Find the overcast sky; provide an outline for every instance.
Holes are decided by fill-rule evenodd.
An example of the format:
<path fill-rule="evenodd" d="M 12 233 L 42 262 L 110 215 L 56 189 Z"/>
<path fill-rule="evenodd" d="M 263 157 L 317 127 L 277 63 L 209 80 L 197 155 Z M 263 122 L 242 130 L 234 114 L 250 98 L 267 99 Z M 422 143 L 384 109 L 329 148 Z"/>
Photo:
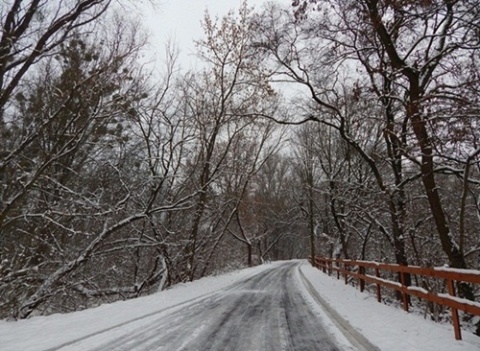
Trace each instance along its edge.
<path fill-rule="evenodd" d="M 145 5 L 144 23 L 145 27 L 153 34 L 150 40 L 153 49 L 156 53 L 157 58 L 161 59 L 163 54 L 165 45 L 170 38 L 177 44 L 180 51 L 180 61 L 183 68 L 192 68 L 195 64 L 196 59 L 194 55 L 195 49 L 193 40 L 202 38 L 203 32 L 200 23 L 207 9 L 212 17 L 218 16 L 221 17 L 233 9 L 237 11 L 243 0 L 156 0 L 156 9 L 149 5 Z M 249 5 L 259 9 L 266 0 L 248 0 Z M 288 4 L 291 0 L 277 0 Z"/>

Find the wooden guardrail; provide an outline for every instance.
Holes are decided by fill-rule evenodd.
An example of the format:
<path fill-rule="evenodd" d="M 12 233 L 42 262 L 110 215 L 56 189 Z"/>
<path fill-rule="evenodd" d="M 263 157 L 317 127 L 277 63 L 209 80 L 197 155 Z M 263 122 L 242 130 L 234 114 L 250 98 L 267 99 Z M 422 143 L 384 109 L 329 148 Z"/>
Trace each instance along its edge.
<path fill-rule="evenodd" d="M 330 275 L 335 271 L 339 280 L 342 274 L 347 285 L 348 277 L 352 277 L 357 279 L 359 288 L 363 292 L 365 288 L 365 281 L 376 285 L 377 302 L 381 302 L 382 294 L 381 287 L 395 290 L 401 293 L 404 310 L 408 312 L 409 304 L 409 295 L 413 296 L 451 308 L 452 322 L 456 339 L 461 341 L 461 332 L 458 311 L 464 311 L 473 315 L 480 316 L 480 303 L 462 298 L 456 296 L 455 283 L 466 283 L 480 286 L 480 271 L 464 269 L 456 269 L 443 267 L 427 268 L 416 266 L 405 266 L 394 264 L 379 263 L 370 261 L 364 261 L 337 259 L 332 259 L 316 257 L 315 262 L 316 266 L 324 272 Z M 406 276 L 408 275 L 432 278 L 445 281 L 448 293 L 437 293 L 430 291 L 418 286 L 405 286 Z M 386 272 L 398 274 L 400 282 L 395 281 L 382 278 L 382 274 L 384 277 Z"/>

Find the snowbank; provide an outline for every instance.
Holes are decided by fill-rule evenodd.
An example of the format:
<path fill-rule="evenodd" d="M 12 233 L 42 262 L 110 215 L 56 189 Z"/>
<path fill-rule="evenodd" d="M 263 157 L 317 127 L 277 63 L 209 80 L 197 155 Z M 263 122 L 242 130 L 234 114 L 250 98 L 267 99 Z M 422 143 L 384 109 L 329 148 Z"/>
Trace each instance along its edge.
<path fill-rule="evenodd" d="M 462 331 L 463 340 L 459 341 L 455 340 L 452 326 L 447 324 L 439 324 L 425 319 L 418 315 L 406 313 L 401 309 L 378 303 L 375 296 L 366 292 L 362 293 L 353 287 L 345 284 L 343 280 L 338 280 L 323 273 L 317 269 L 306 264 L 301 266 L 301 271 L 324 300 L 344 319 L 354 328 L 359 331 L 371 342 L 382 350 L 389 351 L 453 351 L 457 350 L 468 351 L 480 351 L 480 338 L 469 332 Z"/>

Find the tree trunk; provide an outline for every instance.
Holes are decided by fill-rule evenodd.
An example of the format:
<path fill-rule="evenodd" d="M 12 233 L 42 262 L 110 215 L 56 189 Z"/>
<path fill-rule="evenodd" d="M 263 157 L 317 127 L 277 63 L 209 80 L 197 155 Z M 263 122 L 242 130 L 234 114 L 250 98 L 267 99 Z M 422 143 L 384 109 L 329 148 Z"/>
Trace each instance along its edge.
<path fill-rule="evenodd" d="M 246 243 L 247 247 L 247 263 L 249 267 L 252 267 L 253 265 L 253 261 L 252 257 L 253 255 L 252 244 L 249 242 Z"/>
<path fill-rule="evenodd" d="M 409 66 L 400 56 L 397 51 L 394 38 L 390 32 L 386 29 L 378 10 L 378 2 L 366 0 L 365 3 L 369 11 L 369 15 L 375 31 L 387 54 L 392 68 L 402 73 L 409 83 L 407 91 L 408 97 L 406 111 L 406 118 L 411 124 L 416 139 L 421 151 L 421 166 L 422 182 L 425 190 L 429 205 L 430 211 L 433 217 L 437 231 L 443 250 L 446 254 L 452 267 L 457 268 L 467 268 L 464 255 L 454 243 L 450 235 L 451 233 L 447 221 L 438 190 L 434 174 L 433 149 L 432 141 L 429 135 L 427 128 L 426 120 L 421 114 L 419 106 L 423 93 L 420 83 L 420 77 L 423 72 Z M 470 299 L 474 298 L 472 290 L 466 283 L 459 287 L 459 295 L 466 298 Z M 451 12 L 453 4 L 447 4 L 447 10 Z"/>

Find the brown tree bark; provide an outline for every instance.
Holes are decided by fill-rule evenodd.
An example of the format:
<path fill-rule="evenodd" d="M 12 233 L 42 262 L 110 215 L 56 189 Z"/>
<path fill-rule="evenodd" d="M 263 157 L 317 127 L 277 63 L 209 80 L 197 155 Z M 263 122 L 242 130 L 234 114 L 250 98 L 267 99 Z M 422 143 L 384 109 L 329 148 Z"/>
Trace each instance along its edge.
<path fill-rule="evenodd" d="M 451 237 L 451 232 L 449 227 L 436 182 L 434 170 L 433 149 L 432 139 L 427 128 L 427 120 L 422 114 L 420 107 L 420 102 L 424 93 L 420 81 L 421 74 L 431 74 L 432 67 L 423 68 L 424 71 L 416 69 L 407 65 L 397 52 L 395 42 L 383 23 L 378 10 L 378 0 L 365 0 L 364 2 L 369 11 L 369 17 L 376 34 L 387 54 L 392 68 L 401 72 L 408 82 L 406 107 L 405 112 L 407 120 L 410 121 L 415 137 L 421 152 L 421 164 L 420 168 L 422 176 L 422 183 L 428 200 L 430 211 L 432 215 L 442 247 L 449 260 L 451 266 L 457 268 L 467 268 L 467 266 L 464 255 L 454 243 Z M 446 2 L 445 4 L 447 13 L 445 26 L 448 27 L 451 22 L 450 16 L 453 16 L 453 2 Z M 474 298 L 471 289 L 461 285 L 459 294 L 467 298 Z"/>

